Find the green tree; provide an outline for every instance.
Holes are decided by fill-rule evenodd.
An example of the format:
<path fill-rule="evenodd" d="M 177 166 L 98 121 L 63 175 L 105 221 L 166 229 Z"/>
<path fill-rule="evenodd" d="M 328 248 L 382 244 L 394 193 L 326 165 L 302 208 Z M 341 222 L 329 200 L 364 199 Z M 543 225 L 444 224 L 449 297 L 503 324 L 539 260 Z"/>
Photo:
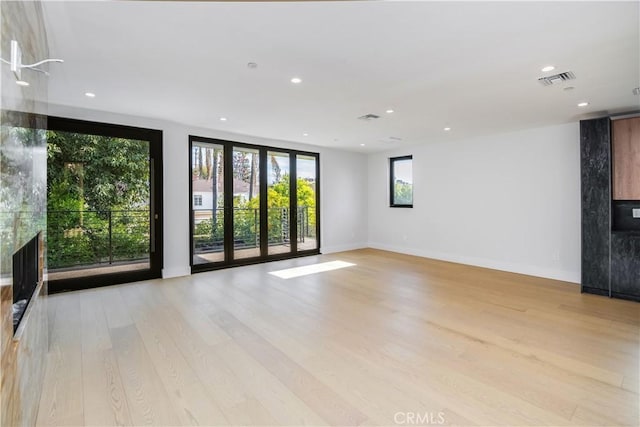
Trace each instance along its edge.
<path fill-rule="evenodd" d="M 412 204 L 413 200 L 412 185 L 408 183 L 404 182 L 400 180 L 397 180 L 394 185 L 395 189 L 395 195 L 394 199 L 395 203 L 400 204 Z"/>
<path fill-rule="evenodd" d="M 104 262 L 111 256 L 114 260 L 124 260 L 144 257 L 149 251 L 149 216 L 148 212 L 149 192 L 149 142 L 67 132 L 47 131 L 48 166 L 47 170 L 48 246 L 49 268 L 55 268 L 73 265 Z"/>
<path fill-rule="evenodd" d="M 48 131 L 48 166 L 47 170 L 48 188 L 51 189 L 58 185 L 66 186 L 70 191 L 68 196 L 82 202 L 86 210 L 106 211 L 117 209 L 132 209 L 145 206 L 149 199 L 149 151 L 148 142 L 125 139 L 65 132 Z M 52 204 L 60 203 L 61 194 L 53 194 Z"/>

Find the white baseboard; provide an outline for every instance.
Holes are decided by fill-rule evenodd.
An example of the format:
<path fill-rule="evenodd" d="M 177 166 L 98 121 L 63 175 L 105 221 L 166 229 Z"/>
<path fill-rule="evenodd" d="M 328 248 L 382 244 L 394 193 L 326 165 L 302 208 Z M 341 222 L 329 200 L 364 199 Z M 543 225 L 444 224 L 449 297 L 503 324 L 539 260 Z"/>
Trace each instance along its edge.
<path fill-rule="evenodd" d="M 356 244 L 341 245 L 324 247 L 321 247 L 320 252 L 323 254 L 328 254 L 332 253 L 348 251 L 353 250 L 367 248 L 369 244 L 363 243 L 354 243 Z"/>
<path fill-rule="evenodd" d="M 176 267 L 172 268 L 166 268 L 162 270 L 162 277 L 165 278 L 169 278 L 185 276 L 191 275 L 191 271 L 189 267 Z"/>
<path fill-rule="evenodd" d="M 368 247 L 372 248 L 428 258 L 470 265 L 492 269 L 539 277 L 569 282 L 579 284 L 581 278 L 579 272 L 550 269 L 531 265 L 511 263 L 482 258 L 462 256 L 443 253 L 432 252 L 420 249 L 400 247 L 373 242 L 369 242 Z"/>

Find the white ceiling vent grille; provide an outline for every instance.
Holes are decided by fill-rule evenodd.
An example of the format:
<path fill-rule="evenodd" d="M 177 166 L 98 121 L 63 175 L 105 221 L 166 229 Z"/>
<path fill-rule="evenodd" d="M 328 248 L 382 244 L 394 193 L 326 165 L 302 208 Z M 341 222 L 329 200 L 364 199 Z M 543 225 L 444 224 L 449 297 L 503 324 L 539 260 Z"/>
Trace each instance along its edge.
<path fill-rule="evenodd" d="M 402 137 L 390 136 L 388 137 L 382 138 L 378 140 L 378 142 L 387 143 L 397 143 L 403 141 Z"/>
<path fill-rule="evenodd" d="M 544 86 L 548 86 L 560 83 L 565 81 L 572 80 L 576 78 L 574 73 L 570 71 L 557 74 L 543 77 L 542 77 L 537 80 Z"/>
<path fill-rule="evenodd" d="M 372 120 L 381 118 L 380 117 L 380 116 L 373 114 L 369 113 L 371 114 L 368 114 L 358 117 L 359 120 L 371 121 Z"/>

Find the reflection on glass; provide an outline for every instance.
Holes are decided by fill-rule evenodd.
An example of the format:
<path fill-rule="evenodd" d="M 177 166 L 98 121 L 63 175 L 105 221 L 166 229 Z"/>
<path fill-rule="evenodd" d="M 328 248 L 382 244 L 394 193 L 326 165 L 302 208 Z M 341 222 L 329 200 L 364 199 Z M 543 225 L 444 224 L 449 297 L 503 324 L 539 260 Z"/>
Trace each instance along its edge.
<path fill-rule="evenodd" d="M 46 227 L 46 165 L 47 161 L 46 142 L 46 131 L 40 128 L 36 129 L 15 126 L 13 113 L 3 111 L 2 123 L 0 130 L 0 277 L 4 278 L 13 276 L 12 264 L 13 254 Z M 46 126 L 46 122 L 41 124 L 40 118 L 35 118 L 36 126 Z"/>
<path fill-rule="evenodd" d="M 48 151 L 47 186 L 47 235 L 49 279 L 53 280 L 150 268 L 150 219 L 149 142 L 119 138 L 58 131 L 47 131 Z"/>
<path fill-rule="evenodd" d="M 253 149 L 234 147 L 233 152 L 233 226 L 234 246 L 233 259 L 260 257 L 260 226 L 259 163 L 259 150 Z"/>
<path fill-rule="evenodd" d="M 316 232 L 316 193 L 317 181 L 316 158 L 311 156 L 296 155 L 297 189 L 297 250 L 300 251 L 316 249 L 318 248 Z"/>
<path fill-rule="evenodd" d="M 219 145 L 197 142 L 192 143 L 191 160 L 192 197 L 193 239 L 193 265 L 198 264 L 224 261 L 224 183 L 223 146 Z"/>
<path fill-rule="evenodd" d="M 289 153 L 281 153 L 268 151 L 267 156 L 267 180 L 268 190 L 267 197 L 268 213 L 267 217 L 268 225 L 268 254 L 270 255 L 291 252 L 290 237 L 290 163 Z"/>

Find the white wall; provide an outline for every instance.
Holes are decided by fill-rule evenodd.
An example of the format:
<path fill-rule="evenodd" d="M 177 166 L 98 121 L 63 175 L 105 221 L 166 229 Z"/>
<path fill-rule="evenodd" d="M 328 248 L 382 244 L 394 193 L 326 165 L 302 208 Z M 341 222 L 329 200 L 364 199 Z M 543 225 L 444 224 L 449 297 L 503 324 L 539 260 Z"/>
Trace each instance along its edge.
<path fill-rule="evenodd" d="M 58 116 L 144 127 L 163 130 L 164 186 L 165 277 L 189 274 L 188 185 L 188 134 L 320 152 L 321 251 L 327 253 L 369 246 L 399 252 L 574 282 L 580 282 L 580 207 L 579 130 L 578 123 L 534 129 L 512 133 L 454 141 L 434 141 L 402 149 L 368 155 L 240 135 L 152 119 L 50 105 L 49 114 Z M 388 157 L 406 154 L 414 155 L 414 209 L 388 208 Z"/>
<path fill-rule="evenodd" d="M 189 167 L 188 136 L 193 135 L 256 144 L 320 152 L 320 193 L 321 251 L 325 253 L 367 246 L 367 190 L 365 178 L 367 174 L 367 157 L 363 154 L 234 134 L 210 129 L 196 128 L 172 122 L 54 105 L 49 105 L 49 115 L 163 130 L 164 194 L 164 262 L 163 277 L 171 277 L 189 274 L 189 226 L 188 207 L 191 199 L 188 191 Z"/>
<path fill-rule="evenodd" d="M 579 124 L 573 123 L 505 134 L 454 141 L 435 141 L 403 149 L 370 155 L 368 176 L 369 246 L 399 252 L 574 282 L 580 282 L 580 205 Z M 388 208 L 388 158 L 392 156 L 413 154 L 414 182 L 414 209 Z"/>

